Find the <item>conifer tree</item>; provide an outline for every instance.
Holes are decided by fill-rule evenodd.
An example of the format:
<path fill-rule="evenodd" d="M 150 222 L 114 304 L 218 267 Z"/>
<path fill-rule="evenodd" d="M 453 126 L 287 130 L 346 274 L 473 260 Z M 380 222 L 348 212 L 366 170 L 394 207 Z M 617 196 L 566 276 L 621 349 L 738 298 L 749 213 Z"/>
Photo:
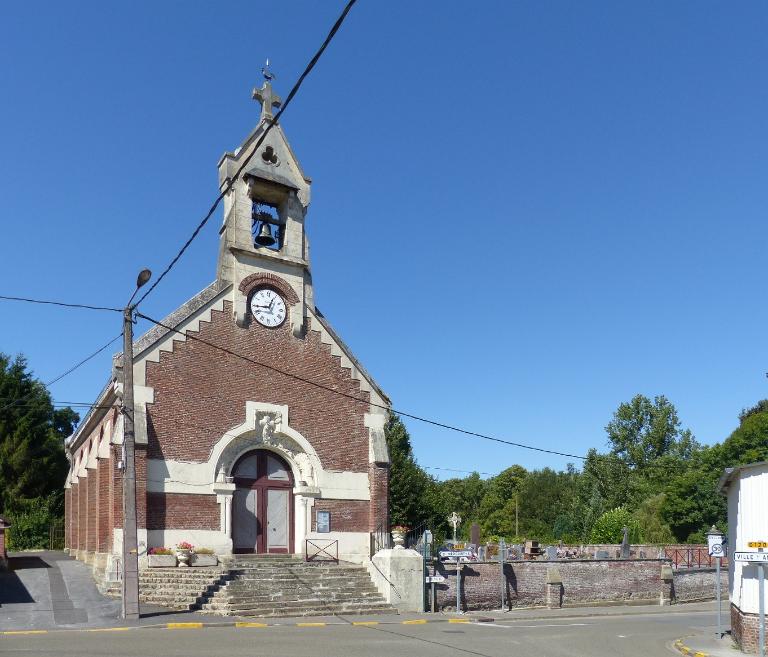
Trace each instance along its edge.
<path fill-rule="evenodd" d="M 44 384 L 35 378 L 28 369 L 26 358 L 19 355 L 13 359 L 0 352 L 0 512 L 11 514 L 24 508 L 34 500 L 52 495 L 60 497 L 68 468 L 62 441 L 71 433 L 80 417 L 70 408 L 54 409 L 51 398 Z"/>

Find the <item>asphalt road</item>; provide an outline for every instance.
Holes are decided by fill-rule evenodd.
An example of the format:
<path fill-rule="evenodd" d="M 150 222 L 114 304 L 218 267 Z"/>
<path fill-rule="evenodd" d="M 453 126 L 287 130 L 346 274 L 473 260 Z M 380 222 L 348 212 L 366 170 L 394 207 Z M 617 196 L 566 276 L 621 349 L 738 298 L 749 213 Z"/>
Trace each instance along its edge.
<path fill-rule="evenodd" d="M 618 616 L 562 617 L 543 620 L 505 620 L 492 623 L 462 623 L 434 622 L 418 625 L 404 625 L 397 620 L 381 621 L 377 625 L 357 626 L 344 622 L 317 627 L 277 626 L 258 628 L 232 627 L 206 627 L 199 629 L 132 628 L 121 631 L 55 631 L 44 634 L 7 635 L 0 637 L 0 655 L 11 657 L 17 655 L 89 657 L 93 656 L 128 657 L 174 656 L 187 657 L 276 657 L 402 657 L 410 654 L 425 657 L 496 657 L 508 655 L 529 655 L 539 657 L 592 657 L 611 656 L 642 657 L 672 655 L 671 642 L 683 636 L 714 631 L 712 612 L 677 612 L 666 614 L 646 614 L 630 613 Z"/>

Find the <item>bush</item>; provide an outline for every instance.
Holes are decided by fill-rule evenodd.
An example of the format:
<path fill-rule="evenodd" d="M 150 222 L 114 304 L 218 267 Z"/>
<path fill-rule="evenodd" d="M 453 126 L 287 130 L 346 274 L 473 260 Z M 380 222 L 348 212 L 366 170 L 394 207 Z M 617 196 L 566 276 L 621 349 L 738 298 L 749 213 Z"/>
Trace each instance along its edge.
<path fill-rule="evenodd" d="M 194 549 L 195 554 L 204 555 L 213 555 L 214 553 L 213 549 L 205 547 L 200 547 Z"/>
<path fill-rule="evenodd" d="M 172 555 L 173 551 L 169 548 L 163 547 L 154 547 L 149 549 L 148 554 L 151 555 Z"/>
<path fill-rule="evenodd" d="M 629 511 L 622 507 L 618 507 L 602 514 L 596 521 L 591 532 L 590 539 L 592 543 L 605 544 L 614 544 L 621 543 L 623 539 L 623 527 L 629 528 L 629 540 L 636 543 L 639 539 L 639 530 L 637 524 L 632 515 Z"/>
<path fill-rule="evenodd" d="M 7 530 L 8 549 L 15 551 L 33 549 L 44 549 L 49 547 L 49 533 L 51 524 L 59 520 L 60 500 L 57 494 L 21 502 L 18 511 L 8 515 L 7 519 L 12 526 Z"/>

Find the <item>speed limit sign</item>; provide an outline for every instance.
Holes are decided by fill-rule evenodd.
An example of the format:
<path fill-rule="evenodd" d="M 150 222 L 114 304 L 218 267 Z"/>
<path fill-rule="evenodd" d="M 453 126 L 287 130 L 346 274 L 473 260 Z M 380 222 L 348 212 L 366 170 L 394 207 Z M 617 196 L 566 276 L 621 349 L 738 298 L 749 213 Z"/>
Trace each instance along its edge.
<path fill-rule="evenodd" d="M 726 554 L 725 541 L 725 537 L 722 533 L 712 531 L 707 534 L 709 555 L 713 557 L 724 557 Z"/>
<path fill-rule="evenodd" d="M 725 557 L 725 546 L 721 543 L 715 543 L 710 546 L 709 555 L 715 557 Z"/>

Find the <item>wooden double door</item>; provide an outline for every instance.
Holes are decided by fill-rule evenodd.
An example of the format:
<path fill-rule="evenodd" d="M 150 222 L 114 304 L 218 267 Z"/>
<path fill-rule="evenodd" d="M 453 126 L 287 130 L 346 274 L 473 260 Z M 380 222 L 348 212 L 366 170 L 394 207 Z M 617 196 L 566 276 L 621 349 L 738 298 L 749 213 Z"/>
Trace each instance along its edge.
<path fill-rule="evenodd" d="M 235 488 L 232 510 L 232 527 L 233 549 L 235 553 L 292 553 L 293 537 L 293 480 L 290 468 L 282 458 L 267 450 L 257 450 L 246 454 L 239 459 L 233 470 Z"/>

